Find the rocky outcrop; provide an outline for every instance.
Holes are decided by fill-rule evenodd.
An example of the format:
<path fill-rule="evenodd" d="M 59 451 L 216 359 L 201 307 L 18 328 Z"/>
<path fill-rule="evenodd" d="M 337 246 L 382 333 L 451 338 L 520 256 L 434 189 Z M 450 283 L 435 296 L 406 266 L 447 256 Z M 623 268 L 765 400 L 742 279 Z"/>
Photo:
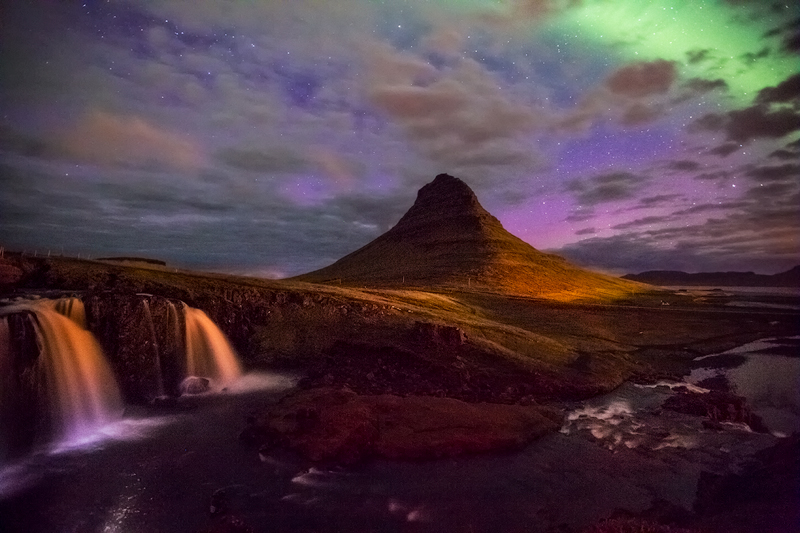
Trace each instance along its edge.
<path fill-rule="evenodd" d="M 750 409 L 745 398 L 732 393 L 719 390 L 711 390 L 706 393 L 700 393 L 688 391 L 679 391 L 666 400 L 662 406 L 665 409 L 696 416 L 706 417 L 708 421 L 706 425 L 713 428 L 724 422 L 746 424 L 754 431 L 767 433 L 768 430 L 761 419 L 754 413 Z"/>
<path fill-rule="evenodd" d="M 125 399 L 134 403 L 146 403 L 161 395 L 180 395 L 180 383 L 186 376 L 185 350 L 184 343 L 185 327 L 182 309 L 182 302 L 148 294 L 132 294 L 103 292 L 87 295 L 84 299 L 88 328 L 97 338 L 114 372 Z"/>
<path fill-rule="evenodd" d="M 19 282 L 23 277 L 23 271 L 6 259 L 0 257 L 0 288 L 12 286 Z"/>
<path fill-rule="evenodd" d="M 394 395 L 359 395 L 346 389 L 319 388 L 292 393 L 254 418 L 243 434 L 250 441 L 267 448 L 280 447 L 291 449 L 313 461 L 350 463 L 371 457 L 421 460 L 495 451 L 517 449 L 546 434 L 557 430 L 561 424 L 561 415 L 546 407 L 492 404 L 487 403 L 471 404 L 454 399 L 416 396 L 402 397 Z"/>
<path fill-rule="evenodd" d="M 697 496 L 694 509 L 702 518 L 700 522 L 703 531 L 722 531 L 734 533 L 743 533 L 752 531 L 773 532 L 796 531 L 796 527 L 800 522 L 800 436 L 796 435 L 779 440 L 777 444 L 756 454 L 740 473 L 724 475 L 702 472 L 698 483 Z"/>

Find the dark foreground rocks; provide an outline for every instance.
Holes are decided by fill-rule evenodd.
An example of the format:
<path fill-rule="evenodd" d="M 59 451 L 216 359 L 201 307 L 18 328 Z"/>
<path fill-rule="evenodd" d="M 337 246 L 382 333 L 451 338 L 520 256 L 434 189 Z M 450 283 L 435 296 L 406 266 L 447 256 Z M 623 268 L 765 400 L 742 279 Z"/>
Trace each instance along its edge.
<path fill-rule="evenodd" d="M 713 429 L 717 428 L 724 422 L 746 424 L 754 431 L 767 434 L 768 429 L 759 416 L 752 412 L 745 398 L 732 393 L 720 390 L 711 390 L 706 393 L 700 393 L 688 391 L 678 391 L 664 402 L 663 408 L 690 415 L 706 417 L 707 421 L 703 424 Z"/>
<path fill-rule="evenodd" d="M 561 424 L 561 414 L 547 407 L 481 403 L 471 404 L 455 399 L 418 396 L 401 397 L 389 394 L 362 396 L 346 389 L 318 388 L 294 392 L 255 418 L 242 437 L 265 448 L 280 447 L 293 450 L 310 460 L 340 463 L 352 463 L 368 457 L 421 460 L 456 456 L 466 454 L 518 449 L 546 434 L 558 430 Z"/>

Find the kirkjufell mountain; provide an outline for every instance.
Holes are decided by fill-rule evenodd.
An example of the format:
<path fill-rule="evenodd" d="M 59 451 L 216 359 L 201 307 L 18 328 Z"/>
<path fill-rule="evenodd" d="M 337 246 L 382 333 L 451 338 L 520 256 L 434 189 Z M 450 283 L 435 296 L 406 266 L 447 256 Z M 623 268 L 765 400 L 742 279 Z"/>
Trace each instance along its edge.
<path fill-rule="evenodd" d="M 472 189 L 461 180 L 447 174 L 439 174 L 434 180 L 420 189 L 414 204 L 394 227 L 368 244 L 342 258 L 329 266 L 295 278 L 302 281 L 402 288 L 439 287 L 468 288 L 514 294 L 562 299 L 586 297 L 614 297 L 640 291 L 645 287 L 637 283 L 592 272 L 575 267 L 559 256 L 541 252 L 504 229 L 501 223 L 482 207 Z"/>

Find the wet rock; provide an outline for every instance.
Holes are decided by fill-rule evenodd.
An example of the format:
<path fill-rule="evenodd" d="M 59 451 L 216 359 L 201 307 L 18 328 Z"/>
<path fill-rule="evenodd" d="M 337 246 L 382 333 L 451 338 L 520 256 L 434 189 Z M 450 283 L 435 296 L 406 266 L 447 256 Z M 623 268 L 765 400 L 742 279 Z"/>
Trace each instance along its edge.
<path fill-rule="evenodd" d="M 352 463 L 364 458 L 375 456 L 393 459 L 429 459 L 520 448 L 539 437 L 560 428 L 561 415 L 553 410 L 541 407 L 482 403 L 470 404 L 456 399 L 423 396 L 361 395 L 343 389 L 319 388 L 292 393 L 257 417 L 256 431 L 269 446 L 280 445 L 293 450 L 314 461 Z"/>
<path fill-rule="evenodd" d="M 195 376 L 189 376 L 182 381 L 180 388 L 182 394 L 201 394 L 210 391 L 210 380 L 207 378 Z"/>
<path fill-rule="evenodd" d="M 669 398 L 663 403 L 662 408 L 695 416 L 707 417 L 714 427 L 723 422 L 741 423 L 747 425 L 754 431 L 766 433 L 768 430 L 761 419 L 754 413 L 750 409 L 745 398 L 728 392 L 712 390 L 707 393 L 699 393 L 684 391 L 678 392 Z"/>

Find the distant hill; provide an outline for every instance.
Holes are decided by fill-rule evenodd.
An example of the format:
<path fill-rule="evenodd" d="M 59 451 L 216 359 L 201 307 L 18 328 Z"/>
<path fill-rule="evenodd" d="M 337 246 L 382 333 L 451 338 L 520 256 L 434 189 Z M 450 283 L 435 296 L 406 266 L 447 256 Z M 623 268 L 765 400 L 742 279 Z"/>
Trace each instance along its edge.
<path fill-rule="evenodd" d="M 505 230 L 499 221 L 482 207 L 474 193 L 462 180 L 446 174 L 440 174 L 431 182 L 421 188 L 414 204 L 394 227 L 368 244 L 324 268 L 295 278 L 302 281 L 376 286 L 443 287 L 481 289 L 499 292 L 567 300 L 586 297 L 618 297 L 642 290 L 642 286 L 632 282 L 580 269 L 558 256 L 541 252 Z"/>
<path fill-rule="evenodd" d="M 626 279 L 661 286 L 745 286 L 768 287 L 800 287 L 800 264 L 787 271 L 772 275 L 762 275 L 751 272 L 723 272 L 689 273 L 678 271 L 649 271 L 637 274 L 629 274 L 622 277 Z"/>
<path fill-rule="evenodd" d="M 97 258 L 98 261 L 118 262 L 125 263 L 142 263 L 161 266 L 167 266 L 165 261 L 153 259 L 136 257 L 106 257 L 104 258 Z"/>

